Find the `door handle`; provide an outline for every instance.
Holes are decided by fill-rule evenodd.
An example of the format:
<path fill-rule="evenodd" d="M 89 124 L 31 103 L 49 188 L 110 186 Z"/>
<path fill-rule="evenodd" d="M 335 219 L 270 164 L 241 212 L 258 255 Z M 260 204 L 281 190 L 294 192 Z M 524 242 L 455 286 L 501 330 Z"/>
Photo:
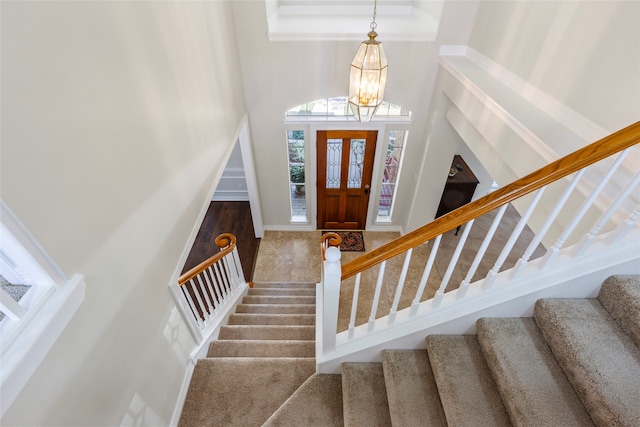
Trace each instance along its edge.
<path fill-rule="evenodd" d="M 370 186 L 369 185 L 365 185 L 364 193 L 365 195 L 369 195 L 370 189 L 369 191 Z"/>

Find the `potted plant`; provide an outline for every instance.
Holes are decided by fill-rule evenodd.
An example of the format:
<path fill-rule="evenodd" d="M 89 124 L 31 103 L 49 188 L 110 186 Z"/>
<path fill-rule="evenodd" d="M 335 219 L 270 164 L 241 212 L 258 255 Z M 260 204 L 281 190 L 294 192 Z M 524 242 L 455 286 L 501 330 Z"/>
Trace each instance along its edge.
<path fill-rule="evenodd" d="M 292 165 L 290 168 L 290 175 L 291 183 L 295 186 L 295 190 L 297 194 L 303 194 L 305 191 L 305 172 L 304 165 Z"/>

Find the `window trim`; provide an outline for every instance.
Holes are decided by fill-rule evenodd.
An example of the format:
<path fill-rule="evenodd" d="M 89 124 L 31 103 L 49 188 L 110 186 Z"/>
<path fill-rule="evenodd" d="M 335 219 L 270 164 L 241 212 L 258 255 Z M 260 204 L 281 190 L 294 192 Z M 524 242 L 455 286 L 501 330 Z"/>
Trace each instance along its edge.
<path fill-rule="evenodd" d="M 0 358 L 2 365 L 0 372 L 0 418 L 3 417 L 72 319 L 84 300 L 86 287 L 83 275 L 76 275 L 68 281 L 60 269 L 17 218 L 4 202 L 0 200 L 1 225 L 3 237 L 2 242 L 2 251 L 11 256 L 28 278 L 31 284 L 41 295 L 33 299 L 32 304 L 27 307 L 25 316 L 17 321 L 6 316 L 2 321 L 2 348 Z"/>

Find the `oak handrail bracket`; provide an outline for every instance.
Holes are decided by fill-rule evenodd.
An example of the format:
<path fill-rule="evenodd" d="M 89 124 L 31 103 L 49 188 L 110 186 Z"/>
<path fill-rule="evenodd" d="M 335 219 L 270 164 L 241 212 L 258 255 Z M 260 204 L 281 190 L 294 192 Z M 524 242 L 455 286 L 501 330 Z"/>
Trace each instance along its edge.
<path fill-rule="evenodd" d="M 510 184 L 444 215 L 431 222 L 347 263 L 342 266 L 342 281 L 422 244 L 519 198 L 535 191 L 553 182 L 570 175 L 588 166 L 633 146 L 640 143 L 640 121 L 634 123 L 623 129 L 582 148 L 527 175 Z"/>
<path fill-rule="evenodd" d="M 179 286 L 182 286 L 212 265 L 222 259 L 226 255 L 230 253 L 235 249 L 237 242 L 236 237 L 230 233 L 223 233 L 216 237 L 215 241 L 216 245 L 222 250 L 181 275 L 178 279 Z"/>

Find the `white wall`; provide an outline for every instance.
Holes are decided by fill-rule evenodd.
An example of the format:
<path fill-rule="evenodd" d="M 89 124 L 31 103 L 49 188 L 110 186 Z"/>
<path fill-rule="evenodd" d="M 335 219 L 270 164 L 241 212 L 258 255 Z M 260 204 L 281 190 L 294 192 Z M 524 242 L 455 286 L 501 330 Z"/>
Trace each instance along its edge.
<path fill-rule="evenodd" d="M 640 115 L 640 28 L 637 24 L 640 16 L 640 2 L 607 0 L 603 1 L 576 0 L 572 1 L 482 1 L 469 43 L 472 47 L 557 99 L 611 133 L 637 121 Z"/>
<path fill-rule="evenodd" d="M 193 234 L 235 140 L 245 111 L 230 4 L 222 2 L 2 2 L 2 198 L 67 275 L 84 274 L 88 290 L 82 307 L 3 419 L 2 425 L 169 425 L 193 341 L 175 309 L 167 287 L 176 276 Z"/>
<path fill-rule="evenodd" d="M 440 70 L 428 121 L 432 124 L 416 194 L 428 194 L 440 191 L 443 185 L 442 172 L 449 167 L 438 160 L 444 155 L 450 156 L 456 149 L 450 145 L 457 140 L 449 123 L 453 114 L 458 114 L 458 131 L 467 130 L 462 138 L 501 187 L 572 151 L 636 121 L 640 115 L 640 30 L 632 21 L 640 14 L 640 3 L 576 1 L 572 2 L 520 2 L 482 1 L 468 45 L 493 63 L 472 69 L 469 62 L 457 62 L 462 73 L 470 72 L 462 78 L 480 84 L 480 90 L 473 93 L 454 80 L 448 71 Z M 523 90 L 513 92 L 510 98 L 497 99 L 502 110 L 493 110 L 479 98 L 485 95 L 491 96 L 510 91 L 497 68 L 504 68 L 523 81 Z M 416 197 L 407 228 L 412 229 L 424 223 L 424 217 L 434 214 L 439 200 Z M 505 120 L 506 115 L 515 118 L 531 137 L 549 146 L 543 153 L 519 136 L 517 127 Z M 543 200 L 539 208 L 540 214 L 531 219 L 533 230 L 545 220 L 549 204 Z M 495 80 L 490 81 L 476 71 L 483 67 L 483 72 Z M 562 190 L 556 186 L 544 196 Z M 585 198 L 576 196 L 578 204 Z M 556 229 L 548 237 L 553 239 Z M 571 217 L 561 219 L 567 223 Z"/>
<path fill-rule="evenodd" d="M 262 1 L 234 1 L 234 11 L 240 54 L 242 58 L 242 73 L 249 115 L 259 189 L 265 227 L 289 227 L 290 212 L 285 131 L 283 123 L 284 112 L 293 107 L 315 99 L 348 95 L 348 68 L 360 43 L 352 41 L 268 42 L 265 5 Z M 437 70 L 437 56 L 439 43 L 467 43 L 476 6 L 476 2 L 445 2 L 438 42 L 385 42 L 383 25 L 378 25 L 379 40 L 383 42 L 389 65 L 389 74 L 385 99 L 391 103 L 398 104 L 413 112 L 414 124 L 411 130 L 402 173 L 393 226 L 403 226 L 406 222 L 415 184 L 415 172 L 419 168 L 424 148 L 426 117 Z M 369 28 L 365 27 L 362 32 L 364 41 Z M 307 162 L 316 160 L 307 156 Z M 313 185 L 313 178 L 309 178 L 309 183 Z"/>

